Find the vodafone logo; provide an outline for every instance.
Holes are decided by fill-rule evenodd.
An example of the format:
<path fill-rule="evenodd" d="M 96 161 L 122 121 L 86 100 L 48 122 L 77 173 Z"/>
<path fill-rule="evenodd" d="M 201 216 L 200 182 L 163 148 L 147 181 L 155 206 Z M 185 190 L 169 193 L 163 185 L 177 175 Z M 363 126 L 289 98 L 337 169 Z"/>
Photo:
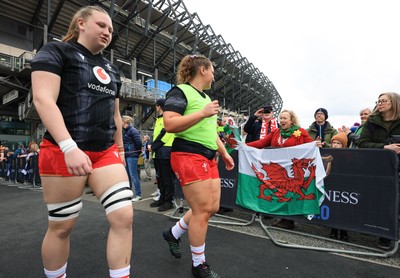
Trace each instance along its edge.
<path fill-rule="evenodd" d="M 110 83 L 111 79 L 107 72 L 102 68 L 98 66 L 97 66 L 93 68 L 93 70 L 94 74 L 99 81 L 104 84 L 108 84 Z"/>

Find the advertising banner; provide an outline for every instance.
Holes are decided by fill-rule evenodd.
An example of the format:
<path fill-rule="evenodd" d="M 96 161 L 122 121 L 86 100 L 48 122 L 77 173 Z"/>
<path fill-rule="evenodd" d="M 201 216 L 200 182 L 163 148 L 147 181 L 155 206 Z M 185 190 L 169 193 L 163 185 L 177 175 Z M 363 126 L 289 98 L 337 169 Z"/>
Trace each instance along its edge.
<path fill-rule="evenodd" d="M 218 168 L 221 180 L 221 194 L 220 205 L 221 207 L 230 208 L 238 207 L 236 204 L 237 187 L 238 171 L 238 151 L 234 150 L 230 154 L 233 159 L 235 163 L 235 168 L 229 171 L 225 169 L 225 164 L 221 158 L 218 161 Z"/>

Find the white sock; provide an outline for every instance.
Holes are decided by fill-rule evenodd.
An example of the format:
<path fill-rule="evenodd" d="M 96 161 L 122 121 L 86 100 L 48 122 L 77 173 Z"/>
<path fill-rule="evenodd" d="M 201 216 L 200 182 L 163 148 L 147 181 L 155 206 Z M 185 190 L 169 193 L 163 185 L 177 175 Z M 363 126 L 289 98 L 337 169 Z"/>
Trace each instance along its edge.
<path fill-rule="evenodd" d="M 110 278 L 129 278 L 130 272 L 130 265 L 124 268 L 113 270 L 110 269 L 109 271 L 110 275 Z"/>
<path fill-rule="evenodd" d="M 197 247 L 195 247 L 190 245 L 190 247 L 192 255 L 193 266 L 195 267 L 205 262 L 205 244 L 202 245 Z"/>
<path fill-rule="evenodd" d="M 172 235 L 176 238 L 174 239 L 179 239 L 181 235 L 185 233 L 188 229 L 188 225 L 184 222 L 184 218 L 182 217 L 171 229 Z"/>
<path fill-rule="evenodd" d="M 51 271 L 44 268 L 44 272 L 46 277 L 49 278 L 66 278 L 67 275 L 66 274 L 67 263 L 65 263 L 65 265 L 59 269 L 57 270 Z"/>

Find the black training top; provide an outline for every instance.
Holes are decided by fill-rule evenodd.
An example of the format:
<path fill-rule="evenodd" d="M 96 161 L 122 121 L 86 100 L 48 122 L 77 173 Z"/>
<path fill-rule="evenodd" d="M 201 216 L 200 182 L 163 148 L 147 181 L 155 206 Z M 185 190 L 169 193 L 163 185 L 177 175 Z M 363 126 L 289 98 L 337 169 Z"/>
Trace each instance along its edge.
<path fill-rule="evenodd" d="M 71 42 L 53 42 L 45 44 L 35 57 L 31 63 L 32 71 L 45 71 L 53 73 L 61 77 L 61 81 L 60 92 L 57 100 L 57 104 L 63 116 L 67 128 L 71 136 L 76 142 L 80 149 L 90 151 L 101 151 L 110 147 L 114 142 L 113 136 L 116 130 L 116 126 L 114 120 L 114 106 L 115 98 L 119 98 L 119 91 L 121 84 L 119 70 L 100 54 L 94 55 L 87 49 L 83 46 L 75 41 Z M 56 142 L 47 131 L 43 137 L 56 144 Z"/>

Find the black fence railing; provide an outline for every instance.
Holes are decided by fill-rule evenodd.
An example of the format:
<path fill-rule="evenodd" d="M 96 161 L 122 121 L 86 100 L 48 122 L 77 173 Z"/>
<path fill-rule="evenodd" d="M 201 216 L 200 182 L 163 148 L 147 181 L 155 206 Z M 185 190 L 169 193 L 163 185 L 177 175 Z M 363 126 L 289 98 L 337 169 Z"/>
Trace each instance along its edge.
<path fill-rule="evenodd" d="M 20 157 L 16 158 L 8 157 L 0 163 L 0 178 L 6 181 L 17 183 L 23 183 L 30 184 L 34 187 L 39 187 L 41 183 L 38 166 L 38 155 L 33 155 L 28 157 Z"/>

